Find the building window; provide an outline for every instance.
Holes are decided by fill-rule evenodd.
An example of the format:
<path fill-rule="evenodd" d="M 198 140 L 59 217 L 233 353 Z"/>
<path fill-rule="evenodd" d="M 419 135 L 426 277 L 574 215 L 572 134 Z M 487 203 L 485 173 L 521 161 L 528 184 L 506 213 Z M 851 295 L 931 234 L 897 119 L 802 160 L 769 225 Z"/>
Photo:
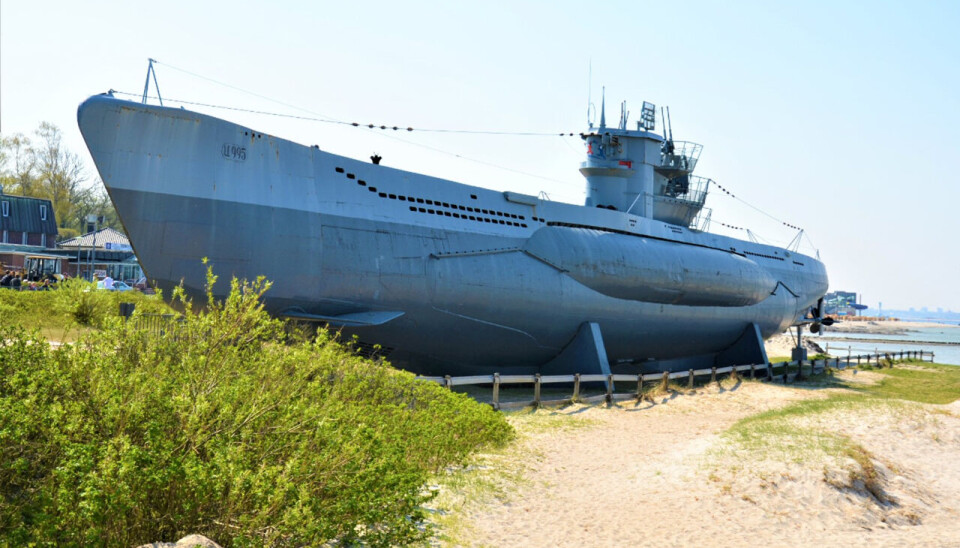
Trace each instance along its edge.
<path fill-rule="evenodd" d="M 40 207 L 40 217 L 41 221 L 46 221 L 47 219 L 47 208 L 45 204 L 41 204 Z"/>
<path fill-rule="evenodd" d="M 9 201 L 2 201 L 2 216 L 4 217 L 8 217 L 9 215 Z"/>

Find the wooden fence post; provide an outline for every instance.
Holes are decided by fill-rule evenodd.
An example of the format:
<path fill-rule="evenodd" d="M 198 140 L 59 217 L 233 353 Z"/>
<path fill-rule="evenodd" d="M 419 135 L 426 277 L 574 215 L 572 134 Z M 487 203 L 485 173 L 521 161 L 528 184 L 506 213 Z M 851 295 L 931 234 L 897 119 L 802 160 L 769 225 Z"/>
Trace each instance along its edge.
<path fill-rule="evenodd" d="M 500 377 L 499 373 L 494 373 L 493 396 L 493 405 L 494 409 L 499 410 L 500 407 L 499 402 Z"/>
<path fill-rule="evenodd" d="M 716 370 L 717 370 L 716 366 L 713 366 L 712 369 L 710 382 L 712 383 L 717 382 Z"/>
<path fill-rule="evenodd" d="M 613 375 L 609 374 L 607 378 L 607 384 L 606 399 L 607 403 L 613 403 L 613 396 L 614 384 Z"/>
<path fill-rule="evenodd" d="M 580 378 L 580 374 L 576 373 L 574 376 L 574 390 L 572 398 L 572 402 L 575 403 L 579 401 Z"/>
<path fill-rule="evenodd" d="M 444 383 L 446 388 L 452 390 L 452 379 L 450 375 L 446 375 L 444 378 Z"/>
<path fill-rule="evenodd" d="M 534 406 L 539 407 L 540 406 L 541 396 L 541 376 L 538 372 L 535 376 L 534 399 Z"/>
<path fill-rule="evenodd" d="M 665 371 L 664 370 L 662 377 L 661 384 L 661 388 L 665 391 L 666 391 L 669 385 L 669 372 Z"/>
<path fill-rule="evenodd" d="M 643 389 L 643 373 L 639 372 L 637 376 L 637 382 L 636 397 L 637 401 L 641 401 L 643 394 L 642 395 Z"/>
<path fill-rule="evenodd" d="M 751 380 L 755 379 L 755 364 L 751 364 L 750 367 L 750 378 Z"/>
<path fill-rule="evenodd" d="M 688 389 L 692 390 L 694 387 L 694 371 L 695 370 L 691 369 L 689 370 Z"/>

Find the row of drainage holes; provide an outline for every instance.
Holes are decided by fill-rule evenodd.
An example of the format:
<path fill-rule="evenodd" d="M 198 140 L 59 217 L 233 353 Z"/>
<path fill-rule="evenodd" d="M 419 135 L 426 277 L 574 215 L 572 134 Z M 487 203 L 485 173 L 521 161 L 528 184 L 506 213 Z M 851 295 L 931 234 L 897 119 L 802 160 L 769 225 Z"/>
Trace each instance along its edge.
<path fill-rule="evenodd" d="M 511 221 L 506 221 L 498 219 L 493 219 L 471 216 L 431 209 L 423 208 L 419 208 L 414 206 L 410 206 L 409 209 L 414 212 L 426 213 L 457 218 L 479 222 L 484 222 L 496 224 L 507 225 L 526 228 L 528 226 L 524 223 L 519 223 Z"/>
<path fill-rule="evenodd" d="M 258 138 L 262 138 L 262 134 L 258 134 L 251 132 L 246 131 L 244 132 L 245 136 L 253 136 Z"/>
<path fill-rule="evenodd" d="M 774 260 L 783 261 L 785 260 L 783 258 L 769 255 L 758 253 L 747 251 L 746 250 L 742 252 L 746 255 L 749 255 L 761 257 L 770 259 Z"/>
<path fill-rule="evenodd" d="M 462 210 L 475 213 L 480 213 L 522 220 L 524 220 L 526 216 L 483 209 L 420 198 L 416 198 L 380 192 L 379 195 L 382 198 L 396 199 L 429 205 L 433 205 Z M 356 179 L 355 174 L 351 173 L 346 173 L 347 179 Z M 340 167 L 335 167 L 336 173 L 344 173 L 344 169 Z M 368 184 L 361 179 L 356 182 L 363 187 Z M 376 192 L 377 188 L 372 186 L 367 188 L 372 192 Z M 507 222 L 502 224 L 512 224 L 516 226 L 520 226 L 519 224 Z M 476 195 L 471 194 L 471 199 L 477 199 Z"/>

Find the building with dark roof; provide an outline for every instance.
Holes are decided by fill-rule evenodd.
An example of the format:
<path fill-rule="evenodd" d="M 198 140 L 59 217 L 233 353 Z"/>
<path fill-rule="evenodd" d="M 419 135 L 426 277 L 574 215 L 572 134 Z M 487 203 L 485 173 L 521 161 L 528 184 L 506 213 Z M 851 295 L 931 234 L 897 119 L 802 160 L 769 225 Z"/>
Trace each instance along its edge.
<path fill-rule="evenodd" d="M 61 242 L 58 247 L 69 259 L 69 267 L 64 269 L 71 275 L 90 279 L 91 275 L 102 276 L 108 275 L 117 280 L 137 281 L 144 275 L 126 235 L 110 227 L 104 228 Z"/>
<path fill-rule="evenodd" d="M 3 194 L 0 188 L 0 228 L 2 232 L 0 239 L 0 261 L 3 269 L 22 270 L 26 256 L 46 254 L 55 249 L 58 232 L 57 224 L 51 200 L 45 199 Z"/>

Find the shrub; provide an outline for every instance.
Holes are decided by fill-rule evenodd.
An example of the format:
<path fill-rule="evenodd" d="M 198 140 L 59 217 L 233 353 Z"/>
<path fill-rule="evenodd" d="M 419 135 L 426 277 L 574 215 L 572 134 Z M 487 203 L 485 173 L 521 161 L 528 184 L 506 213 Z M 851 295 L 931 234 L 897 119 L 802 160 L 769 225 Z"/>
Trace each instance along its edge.
<path fill-rule="evenodd" d="M 259 300 L 269 283 L 232 281 L 230 296 L 218 303 L 209 292 L 205 310 L 196 312 L 179 291 L 186 318 L 176 336 L 152 336 L 118 320 L 106 320 L 104 329 L 87 335 L 78 343 L 53 350 L 37 335 L 12 326 L 0 331 L 0 544 L 133 545 L 200 532 L 227 546 L 274 545 L 314 545 L 331 541 L 385 545 L 407 544 L 429 536 L 422 506 L 433 495 L 422 487 L 430 474 L 462 459 L 482 445 L 503 443 L 513 435 L 510 425 L 488 407 L 380 363 L 366 360 L 347 350 L 322 330 L 312 342 L 290 340 L 282 323 L 266 315 Z"/>

